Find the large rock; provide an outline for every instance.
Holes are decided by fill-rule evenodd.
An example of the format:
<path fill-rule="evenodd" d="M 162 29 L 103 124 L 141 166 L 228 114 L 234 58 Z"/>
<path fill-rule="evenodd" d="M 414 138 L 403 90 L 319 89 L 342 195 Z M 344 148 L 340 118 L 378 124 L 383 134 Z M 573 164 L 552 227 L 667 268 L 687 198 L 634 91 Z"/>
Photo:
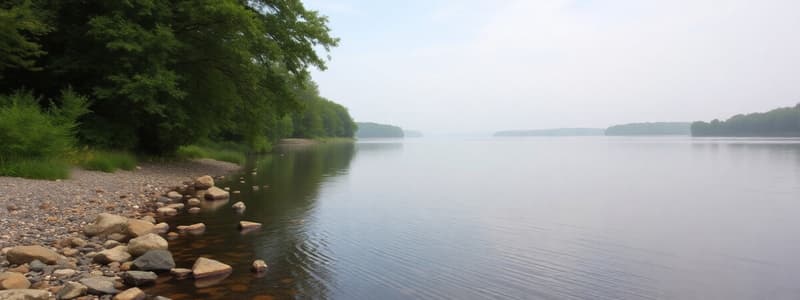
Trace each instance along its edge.
<path fill-rule="evenodd" d="M 82 278 L 79 282 L 84 285 L 88 288 L 88 293 L 96 295 L 111 294 L 116 294 L 119 292 L 114 286 L 114 281 L 111 277 L 98 276 Z"/>
<path fill-rule="evenodd" d="M 30 288 L 31 284 L 23 274 L 12 272 L 4 272 L 0 274 L 0 290 L 17 289 L 25 289 Z"/>
<path fill-rule="evenodd" d="M 146 298 L 146 294 L 140 289 L 135 287 L 126 290 L 116 295 L 113 299 L 114 300 L 143 300 Z"/>
<path fill-rule="evenodd" d="M 93 257 L 93 261 L 97 263 L 104 264 L 108 264 L 114 262 L 120 262 L 120 263 L 128 261 L 131 259 L 131 254 L 129 254 L 127 246 L 118 246 L 113 248 L 104 250 L 98 253 Z"/>
<path fill-rule="evenodd" d="M 229 198 L 229 193 L 217 187 L 211 187 L 206 191 L 205 195 L 204 195 L 206 199 L 213 200 L 224 200 Z"/>
<path fill-rule="evenodd" d="M 208 189 L 212 187 L 214 187 L 214 180 L 211 176 L 205 175 L 207 176 L 202 176 L 197 178 L 195 181 L 195 188 L 199 190 L 203 190 Z"/>
<path fill-rule="evenodd" d="M 127 222 L 128 224 L 128 219 L 124 217 L 106 213 L 100 213 L 96 218 L 92 224 L 85 226 L 84 233 L 89 236 L 94 236 L 98 235 L 103 236 L 115 233 L 123 234 L 127 234 L 128 229 Z"/>
<path fill-rule="evenodd" d="M 72 299 L 77 298 L 84 295 L 88 292 L 88 288 L 84 285 L 77 282 L 68 282 L 57 292 L 57 299 Z"/>
<path fill-rule="evenodd" d="M 145 220 L 129 219 L 127 224 L 128 228 L 127 227 L 128 234 L 132 237 L 137 237 L 145 235 L 154 232 L 154 224 Z"/>
<path fill-rule="evenodd" d="M 172 255 L 169 251 L 163 250 L 150 250 L 139 257 L 133 261 L 133 268 L 138 270 L 149 271 L 168 271 L 175 267 L 175 263 L 173 259 Z"/>
<path fill-rule="evenodd" d="M 0 291 L 0 299 L 7 300 L 48 300 L 52 298 L 50 293 L 44 290 L 26 289 L 16 289 L 12 290 L 8 290 Z"/>
<path fill-rule="evenodd" d="M 47 264 L 56 264 L 59 256 L 56 252 L 41 246 L 18 246 L 9 250 L 6 254 L 6 258 L 10 263 L 19 265 L 30 262 L 34 260 L 39 260 Z"/>
<path fill-rule="evenodd" d="M 228 265 L 215 260 L 202 257 L 199 257 L 195 262 L 192 268 L 192 271 L 194 278 L 201 278 L 219 276 L 226 276 L 232 272 L 232 267 Z"/>
<path fill-rule="evenodd" d="M 168 250 L 168 243 L 165 239 L 158 235 L 153 233 L 150 233 L 130 240 L 128 244 L 128 251 L 131 255 L 135 256 L 139 256 L 151 250 Z"/>
<path fill-rule="evenodd" d="M 155 283 L 158 277 L 156 273 L 149 271 L 128 271 L 123 273 L 121 277 L 126 285 L 131 286 L 141 286 L 153 284 Z"/>

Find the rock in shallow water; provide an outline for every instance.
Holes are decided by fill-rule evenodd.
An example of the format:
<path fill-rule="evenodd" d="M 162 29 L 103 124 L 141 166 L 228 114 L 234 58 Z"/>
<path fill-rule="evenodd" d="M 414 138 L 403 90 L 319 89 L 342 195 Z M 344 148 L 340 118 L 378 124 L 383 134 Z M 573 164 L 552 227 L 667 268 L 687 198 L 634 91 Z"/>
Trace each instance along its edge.
<path fill-rule="evenodd" d="M 140 289 L 135 287 L 126 290 L 116 295 L 113 299 L 116 300 L 144 300 L 146 297 L 145 293 Z"/>
<path fill-rule="evenodd" d="M 266 271 L 268 266 L 264 260 L 255 260 L 252 264 L 252 271 L 256 272 L 257 273 L 261 273 Z"/>
<path fill-rule="evenodd" d="M 173 259 L 172 255 L 169 251 L 163 250 L 150 250 L 145 253 L 141 256 L 134 260 L 132 268 L 139 270 L 148 271 L 168 271 L 175 267 L 175 263 Z"/>
<path fill-rule="evenodd" d="M 195 262 L 192 268 L 192 271 L 194 278 L 201 278 L 217 276 L 226 276 L 232 272 L 232 267 L 228 265 L 215 260 L 202 257 L 199 257 Z"/>
<path fill-rule="evenodd" d="M 153 232 L 154 228 L 154 224 L 148 221 L 144 220 L 129 219 L 128 224 L 128 232 L 131 237 L 137 237 L 145 235 Z"/>
<path fill-rule="evenodd" d="M 129 286 L 140 286 L 154 284 L 158 277 L 156 273 L 149 271 L 128 271 L 123 273 L 121 277 L 122 277 L 124 283 Z"/>
<path fill-rule="evenodd" d="M 206 191 L 205 195 L 204 195 L 206 199 L 211 200 L 224 200 L 229 198 L 229 193 L 217 187 L 211 187 Z"/>
<path fill-rule="evenodd" d="M 198 177 L 195 181 L 195 188 L 201 190 L 209 189 L 215 185 L 214 180 L 211 176 L 206 175 L 204 176 Z"/>
<path fill-rule="evenodd" d="M 181 268 L 174 268 L 170 270 L 170 274 L 172 275 L 177 279 L 184 279 L 189 277 L 193 274 L 191 269 Z"/>
<path fill-rule="evenodd" d="M 239 224 L 239 228 L 244 231 L 247 231 L 257 229 L 261 227 L 262 225 L 261 223 L 246 221 L 240 221 Z"/>
<path fill-rule="evenodd" d="M 168 243 L 165 239 L 158 235 L 153 233 L 149 233 L 147 234 L 130 240 L 128 244 L 128 252 L 134 256 L 138 256 L 143 254 L 148 251 L 153 250 L 167 250 L 168 246 Z"/>

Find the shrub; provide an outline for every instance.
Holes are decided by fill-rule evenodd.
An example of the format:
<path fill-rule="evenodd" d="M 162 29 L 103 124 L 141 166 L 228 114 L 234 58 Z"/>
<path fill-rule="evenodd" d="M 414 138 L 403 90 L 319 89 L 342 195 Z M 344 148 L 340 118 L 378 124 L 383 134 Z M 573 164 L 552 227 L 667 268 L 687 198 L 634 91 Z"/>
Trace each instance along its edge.
<path fill-rule="evenodd" d="M 132 170 L 136 167 L 137 159 L 131 154 L 124 152 L 100 151 L 87 151 L 80 160 L 79 165 L 83 168 L 89 170 L 94 170 L 106 172 L 113 172 L 118 169 L 127 170 Z"/>
<path fill-rule="evenodd" d="M 181 146 L 176 153 L 179 158 L 188 159 L 207 158 L 239 164 L 243 164 L 245 161 L 245 154 L 241 151 L 222 149 L 213 147 L 196 145 L 189 145 L 185 146 Z"/>
<path fill-rule="evenodd" d="M 51 160 L 25 159 L 27 160 L 20 160 L 0 163 L 0 176 L 25 177 L 25 178 L 44 179 L 51 180 L 68 178 L 70 166 L 62 160 L 55 159 Z"/>

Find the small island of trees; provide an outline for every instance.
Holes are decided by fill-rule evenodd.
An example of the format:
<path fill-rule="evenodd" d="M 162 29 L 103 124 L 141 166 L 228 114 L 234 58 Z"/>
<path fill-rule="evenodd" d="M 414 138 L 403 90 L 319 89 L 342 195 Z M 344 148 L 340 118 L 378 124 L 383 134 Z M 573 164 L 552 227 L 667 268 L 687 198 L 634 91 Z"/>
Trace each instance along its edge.
<path fill-rule="evenodd" d="M 763 113 L 740 114 L 723 121 L 716 119 L 710 122 L 692 122 L 691 129 L 692 136 L 747 137 L 800 137 L 800 104 L 792 107 L 779 108 Z"/>
<path fill-rule="evenodd" d="M 369 122 L 360 122 L 356 124 L 358 128 L 355 134 L 357 138 L 403 138 L 405 135 L 403 129 L 397 126 L 377 123 Z"/>

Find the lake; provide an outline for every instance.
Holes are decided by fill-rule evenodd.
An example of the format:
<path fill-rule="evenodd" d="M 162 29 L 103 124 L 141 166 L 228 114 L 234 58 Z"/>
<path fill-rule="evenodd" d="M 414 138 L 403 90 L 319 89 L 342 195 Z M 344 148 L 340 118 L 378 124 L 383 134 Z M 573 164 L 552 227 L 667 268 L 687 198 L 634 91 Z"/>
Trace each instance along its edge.
<path fill-rule="evenodd" d="M 146 291 L 179 299 L 601 299 L 800 299 L 800 139 L 694 139 L 686 137 L 650 138 L 558 137 L 548 138 L 420 139 L 361 141 L 353 144 L 335 143 L 281 150 L 276 154 L 251 159 L 244 171 L 218 184 L 242 191 L 226 203 L 205 203 L 203 212 L 197 215 L 184 214 L 167 220 L 172 226 L 203 222 L 209 227 L 203 235 L 182 237 L 169 243 L 179 267 L 190 267 L 197 256 L 210 257 L 232 265 L 235 273 L 216 285 L 196 287 L 194 280 L 176 280 L 162 275 L 162 282 Z M 242 234 L 235 227 L 240 219 L 264 223 L 259 231 Z M 262 277 L 249 272 L 253 259 L 265 259 L 270 268 Z M 242 200 L 248 207 L 242 215 L 236 214 L 230 204 Z"/>

